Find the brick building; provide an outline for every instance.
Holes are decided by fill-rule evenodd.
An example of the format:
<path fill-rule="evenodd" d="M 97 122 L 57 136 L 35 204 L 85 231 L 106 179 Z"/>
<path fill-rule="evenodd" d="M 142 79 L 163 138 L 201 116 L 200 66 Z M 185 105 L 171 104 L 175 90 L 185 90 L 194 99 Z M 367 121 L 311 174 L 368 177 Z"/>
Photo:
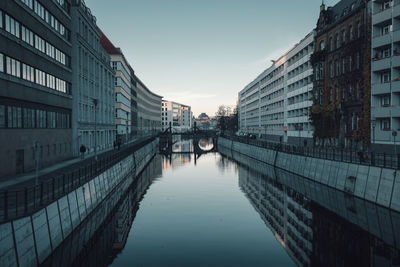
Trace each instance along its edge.
<path fill-rule="evenodd" d="M 370 34 L 371 30 L 370 15 L 370 0 L 342 0 L 334 6 L 326 8 L 324 4 L 321 5 L 320 14 L 316 28 L 315 45 L 314 53 L 311 59 L 314 71 L 313 98 L 313 104 L 311 112 L 311 120 L 315 129 L 314 140 L 317 145 L 330 145 L 342 147 L 354 147 L 370 144 L 370 61 L 371 57 Z"/>

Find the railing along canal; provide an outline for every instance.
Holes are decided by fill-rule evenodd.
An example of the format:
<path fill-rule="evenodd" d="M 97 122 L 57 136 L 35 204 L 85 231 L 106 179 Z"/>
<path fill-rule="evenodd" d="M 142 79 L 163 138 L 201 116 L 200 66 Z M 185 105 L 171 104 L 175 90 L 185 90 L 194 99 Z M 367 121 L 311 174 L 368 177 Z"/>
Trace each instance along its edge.
<path fill-rule="evenodd" d="M 119 150 L 114 150 L 98 155 L 97 161 L 93 158 L 82 161 L 62 169 L 58 170 L 46 175 L 39 184 L 14 190 L 4 190 L 0 191 L 0 222 L 5 222 L 32 214 L 37 211 L 58 199 L 68 194 L 105 171 L 125 158 L 133 153 L 140 148 L 155 140 L 155 137 L 150 137 L 143 140 L 139 140 L 127 147 L 123 147 Z"/>
<path fill-rule="evenodd" d="M 335 148 L 329 148 L 311 147 L 313 148 L 299 146 L 280 143 L 274 143 L 262 140 L 251 139 L 246 137 L 236 136 L 223 136 L 223 137 L 231 140 L 256 146 L 272 150 L 279 151 L 291 154 L 323 159 L 344 162 L 385 168 L 400 169 L 400 154 L 393 154 L 369 152 L 361 151 L 347 150 Z"/>

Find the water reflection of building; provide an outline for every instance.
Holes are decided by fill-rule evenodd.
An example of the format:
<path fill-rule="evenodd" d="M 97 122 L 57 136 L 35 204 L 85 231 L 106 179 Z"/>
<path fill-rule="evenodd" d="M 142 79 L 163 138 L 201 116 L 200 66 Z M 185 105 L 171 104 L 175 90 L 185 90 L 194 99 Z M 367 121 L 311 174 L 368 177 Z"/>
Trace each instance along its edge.
<path fill-rule="evenodd" d="M 116 256 L 125 246 L 130 230 L 131 230 L 133 221 L 139 208 L 139 204 L 147 190 L 155 178 L 162 176 L 161 161 L 161 156 L 156 156 L 146 169 L 142 173 L 139 179 L 135 181 L 131 191 L 129 193 L 121 202 L 114 216 L 115 223 L 114 221 L 115 226 L 113 248 L 113 255 Z"/>
<path fill-rule="evenodd" d="M 310 257 L 312 249 L 312 231 L 311 227 L 312 218 L 312 214 L 309 209 L 310 201 L 304 197 L 290 190 L 286 190 L 284 186 L 278 183 L 274 180 L 260 174 L 240 165 L 239 170 L 239 185 L 246 194 L 251 203 L 260 215 L 266 224 L 273 232 L 279 243 L 285 248 L 287 252 L 297 265 L 310 265 Z"/>
<path fill-rule="evenodd" d="M 53 253 L 43 264 L 43 266 L 97 266 L 107 266 L 111 264 L 124 247 L 132 227 L 133 221 L 139 208 L 139 204 L 148 189 L 153 181 L 162 175 L 161 160 L 161 156 L 156 156 L 143 171 L 141 175 L 136 179 L 127 191 L 121 195 L 116 192 L 112 194 L 97 208 L 81 224 Z M 112 210 L 104 221 L 100 219 L 104 217 L 105 210 Z"/>
<path fill-rule="evenodd" d="M 362 202 L 361 204 L 366 206 L 364 212 L 359 203 L 338 208 L 352 216 L 358 218 L 358 223 L 351 222 L 334 212 L 329 210 L 313 199 L 309 199 L 295 190 L 297 183 L 293 180 L 293 184 L 282 185 L 276 180 L 261 174 L 245 165 L 239 164 L 239 185 L 263 220 L 274 234 L 277 240 L 284 248 L 297 265 L 306 266 L 400 266 L 400 247 L 396 240 L 399 230 L 400 216 L 381 207 L 377 207 L 372 204 Z M 354 198 L 340 200 L 340 196 L 335 196 L 338 207 L 346 202 L 355 202 Z M 360 228 L 361 224 L 368 224 L 366 229 Z M 350 208 L 357 205 L 357 209 Z M 325 196 L 331 198 L 334 196 Z"/>

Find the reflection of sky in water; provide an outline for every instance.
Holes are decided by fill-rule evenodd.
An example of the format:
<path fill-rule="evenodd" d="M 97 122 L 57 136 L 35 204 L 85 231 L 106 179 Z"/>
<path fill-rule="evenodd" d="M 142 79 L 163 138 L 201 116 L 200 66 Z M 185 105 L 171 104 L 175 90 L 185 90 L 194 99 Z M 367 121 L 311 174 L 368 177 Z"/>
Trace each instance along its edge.
<path fill-rule="evenodd" d="M 183 162 L 183 157 L 172 158 L 171 163 L 163 161 L 163 177 L 152 184 L 140 204 L 140 208 L 134 221 L 125 248 L 113 263 L 113 266 L 281 266 L 293 265 L 292 261 L 239 188 L 236 165 L 216 153 L 202 155 L 197 161 L 197 165 L 192 161 Z"/>

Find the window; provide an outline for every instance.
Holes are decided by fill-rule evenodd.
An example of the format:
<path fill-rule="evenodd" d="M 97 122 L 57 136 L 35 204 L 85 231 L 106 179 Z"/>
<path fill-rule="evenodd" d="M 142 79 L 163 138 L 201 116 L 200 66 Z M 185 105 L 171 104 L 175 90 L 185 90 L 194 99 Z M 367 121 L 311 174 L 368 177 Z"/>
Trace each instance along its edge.
<path fill-rule="evenodd" d="M 334 76 L 334 72 L 335 74 L 334 69 L 334 65 L 332 61 L 330 64 L 330 77 L 333 78 Z"/>
<path fill-rule="evenodd" d="M 3 54 L 0 53 L 0 72 L 4 72 L 4 58 Z"/>
<path fill-rule="evenodd" d="M 21 39 L 25 42 L 32 46 L 34 46 L 34 36 L 33 32 L 28 29 L 24 26 L 21 26 L 21 33 L 22 37 Z"/>
<path fill-rule="evenodd" d="M 353 60 L 351 55 L 349 58 L 349 70 L 351 73 L 352 70 Z"/>
<path fill-rule="evenodd" d="M 335 61 L 335 63 L 336 73 L 335 73 L 337 77 L 340 73 L 340 68 L 338 60 Z"/>
<path fill-rule="evenodd" d="M 324 64 L 320 63 L 320 69 L 319 67 L 320 76 L 319 74 L 321 80 L 322 79 L 324 78 L 324 70 L 323 65 Z"/>
<path fill-rule="evenodd" d="M 359 21 L 357 24 L 357 37 L 360 38 L 361 36 L 361 24 Z"/>
<path fill-rule="evenodd" d="M 7 74 L 18 77 L 20 77 L 20 62 L 16 60 L 9 57 L 6 57 L 6 70 Z"/>
<path fill-rule="evenodd" d="M 344 74 L 346 71 L 346 61 L 344 57 L 342 60 L 342 73 Z"/>
<path fill-rule="evenodd" d="M 36 83 L 43 86 L 46 86 L 46 76 L 44 72 L 37 69 L 36 70 Z"/>
<path fill-rule="evenodd" d="M 390 71 L 387 71 L 381 74 L 381 83 L 386 83 L 391 81 L 391 75 Z"/>
<path fill-rule="evenodd" d="M 336 49 L 340 47 L 340 39 L 339 34 L 336 34 L 335 38 L 336 40 Z"/>
<path fill-rule="evenodd" d="M 0 128 L 5 128 L 6 126 L 6 119 L 5 115 L 6 117 L 6 113 L 5 106 L 4 105 L 0 105 Z"/>
<path fill-rule="evenodd" d="M 382 95 L 381 98 L 381 105 L 382 107 L 386 107 L 390 106 L 390 94 L 385 94 L 387 95 Z"/>
<path fill-rule="evenodd" d="M 346 41 L 346 32 L 344 29 L 342 32 L 342 43 L 345 43 Z"/>
<path fill-rule="evenodd" d="M 382 119 L 381 122 L 381 130 L 385 131 L 389 131 L 391 128 L 390 118 L 384 118 L 386 119 Z"/>
<path fill-rule="evenodd" d="M 3 28 L 3 13 L 0 9 L 0 28 Z"/>
<path fill-rule="evenodd" d="M 320 49 L 321 51 L 325 49 L 325 44 L 323 39 L 320 43 Z"/>
<path fill-rule="evenodd" d="M 329 41 L 330 51 L 333 51 L 334 49 L 334 45 L 332 36 L 331 38 L 330 36 Z"/>
<path fill-rule="evenodd" d="M 353 26 L 350 26 L 349 29 L 349 39 L 352 40 L 353 40 L 354 36 L 353 35 Z"/>
<path fill-rule="evenodd" d="M 388 1 L 384 1 L 386 2 L 382 3 L 382 10 L 384 10 L 390 8 L 392 4 L 392 0 Z"/>
<path fill-rule="evenodd" d="M 31 82 L 34 82 L 34 68 L 23 63 L 22 66 L 22 78 Z"/>
<path fill-rule="evenodd" d="M 392 25 L 385 25 L 387 26 L 383 26 L 381 29 L 381 35 L 384 35 L 389 34 L 392 29 Z"/>
<path fill-rule="evenodd" d="M 323 90 L 321 87 L 319 90 L 319 97 L 320 105 L 323 105 Z"/>
<path fill-rule="evenodd" d="M 356 69 L 359 69 L 360 67 L 360 54 L 361 53 L 357 52 L 356 57 Z"/>
<path fill-rule="evenodd" d="M 15 19 L 11 17 L 6 14 L 5 17 L 6 31 L 19 38 L 20 36 L 20 24 Z"/>
<path fill-rule="evenodd" d="M 387 49 L 382 50 L 382 58 L 390 57 L 391 55 L 391 48 L 387 48 Z"/>

